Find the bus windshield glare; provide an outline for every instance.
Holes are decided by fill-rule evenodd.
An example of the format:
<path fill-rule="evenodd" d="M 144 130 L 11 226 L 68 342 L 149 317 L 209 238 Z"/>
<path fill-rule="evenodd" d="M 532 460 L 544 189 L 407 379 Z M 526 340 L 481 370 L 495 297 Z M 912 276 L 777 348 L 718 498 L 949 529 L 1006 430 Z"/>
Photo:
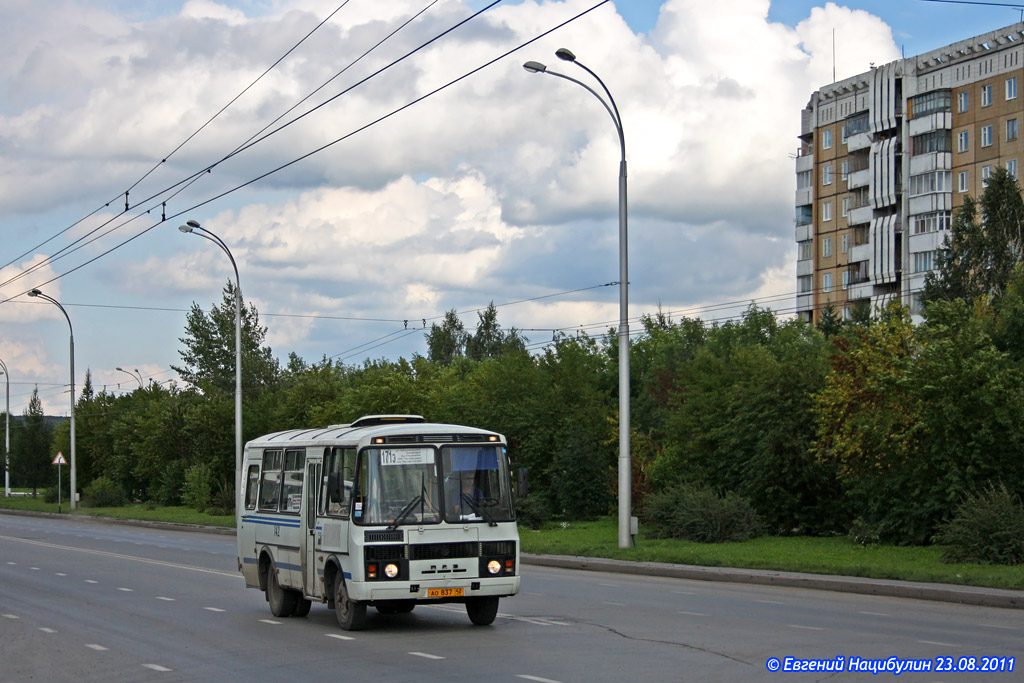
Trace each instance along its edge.
<path fill-rule="evenodd" d="M 497 446 L 466 445 L 441 447 L 439 459 L 438 451 L 431 447 L 370 448 L 363 451 L 359 461 L 358 489 L 354 502 L 352 514 L 355 521 L 365 525 L 387 524 L 392 525 L 480 522 L 490 524 L 513 519 L 510 485 L 505 448 Z"/>

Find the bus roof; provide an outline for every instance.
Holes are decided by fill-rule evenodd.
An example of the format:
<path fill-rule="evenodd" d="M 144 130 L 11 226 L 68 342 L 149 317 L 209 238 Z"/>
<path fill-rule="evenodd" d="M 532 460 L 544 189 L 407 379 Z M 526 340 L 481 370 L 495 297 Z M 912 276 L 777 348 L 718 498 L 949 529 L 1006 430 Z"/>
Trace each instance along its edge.
<path fill-rule="evenodd" d="M 247 442 L 246 447 L 266 447 L 296 445 L 332 445 L 341 440 L 351 442 L 379 436 L 392 436 L 415 437 L 408 440 L 422 442 L 449 441 L 438 436 L 472 434 L 502 437 L 498 432 L 467 426 L 439 423 L 428 423 L 420 416 L 408 416 L 388 415 L 388 416 L 365 416 L 349 424 L 319 428 L 287 430 L 264 435 Z"/>

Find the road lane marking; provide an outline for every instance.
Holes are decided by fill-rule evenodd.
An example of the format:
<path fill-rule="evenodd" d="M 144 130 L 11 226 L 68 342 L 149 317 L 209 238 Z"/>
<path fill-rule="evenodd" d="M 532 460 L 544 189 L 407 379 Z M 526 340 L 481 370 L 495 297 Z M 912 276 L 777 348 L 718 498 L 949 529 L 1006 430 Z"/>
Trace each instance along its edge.
<path fill-rule="evenodd" d="M 15 562 L 9 561 L 8 560 L 7 565 L 16 566 L 17 563 Z"/>
<path fill-rule="evenodd" d="M 873 616 L 877 616 L 886 617 L 890 616 L 889 614 L 866 611 L 860 611 L 859 613 L 861 614 Z"/>
<path fill-rule="evenodd" d="M 611 583 L 599 583 L 596 585 L 607 587 L 619 587 L 619 584 Z"/>
<path fill-rule="evenodd" d="M 175 601 L 176 599 L 170 597 L 158 596 L 156 598 L 157 600 L 168 601 Z"/>
<path fill-rule="evenodd" d="M 765 600 L 755 600 L 755 602 L 766 604 L 782 605 L 786 603 L 781 601 Z"/>
<path fill-rule="evenodd" d="M 118 587 L 117 589 L 118 591 L 127 592 L 134 592 L 134 589 L 123 587 Z"/>
<path fill-rule="evenodd" d="M 142 664 L 143 667 L 159 672 L 170 672 L 174 670 L 157 664 L 148 663 L 146 664 Z"/>
<path fill-rule="evenodd" d="M 39 627 L 38 631 L 39 630 L 43 632 L 52 634 L 57 632 L 56 630 L 48 627 Z"/>
<path fill-rule="evenodd" d="M 602 604 L 604 604 L 612 606 L 625 606 L 625 603 L 616 602 L 608 601 L 602 601 Z"/>
<path fill-rule="evenodd" d="M 679 614 L 682 614 L 694 616 L 709 616 L 705 613 L 696 612 L 690 611 L 679 611 Z"/>
<path fill-rule="evenodd" d="M 325 636 L 336 639 L 341 640 L 349 641 L 354 640 L 354 638 L 340 634 L 334 633 L 326 633 Z"/>
<path fill-rule="evenodd" d="M 268 619 L 260 619 L 259 621 L 263 623 L 271 624 L 276 625 L 282 624 L 284 622 Z"/>
<path fill-rule="evenodd" d="M 96 580 L 84 580 L 84 582 L 91 584 L 97 584 L 100 583 Z"/>
<path fill-rule="evenodd" d="M 68 576 L 67 575 L 66 573 L 58 572 L 54 574 L 57 576 L 64 577 Z"/>
<path fill-rule="evenodd" d="M 794 628 L 808 630 L 821 631 L 825 630 L 824 628 L 790 624 L 789 627 Z"/>
<path fill-rule="evenodd" d="M 948 647 L 958 647 L 958 645 L 954 644 L 947 643 L 934 641 L 920 640 L 919 639 L 919 643 L 941 646 Z"/>
<path fill-rule="evenodd" d="M 1021 629 L 1019 627 L 1005 626 L 1001 625 L 985 624 L 978 624 L 983 627 L 999 629 L 1012 630 L 1016 631 Z"/>
<path fill-rule="evenodd" d="M 20 619 L 20 616 L 12 614 L 3 614 L 2 616 L 5 618 L 14 620 L 15 619 Z"/>
<path fill-rule="evenodd" d="M 407 653 L 411 655 L 429 659 L 434 660 L 440 660 L 445 659 L 445 657 L 437 655 L 421 652 L 414 651 Z"/>
<path fill-rule="evenodd" d="M 520 674 L 515 677 L 520 678 L 527 680 L 534 681 L 540 683 L 560 683 L 562 682 L 553 679 L 549 679 L 530 675 Z"/>
<path fill-rule="evenodd" d="M 85 646 L 96 651 L 106 651 L 109 649 L 99 644 L 86 644 Z"/>
<path fill-rule="evenodd" d="M 227 610 L 223 609 L 214 607 L 204 607 L 203 609 L 208 611 L 215 612 L 224 612 Z"/>
<path fill-rule="evenodd" d="M 242 578 L 238 572 L 228 572 L 181 564 L 104 551 L 61 545 L 14 537 L 0 535 L 0 540 L 24 543 L 54 549 L 75 551 L 112 558 L 130 560 L 154 565 L 177 568 L 234 578 Z M 96 582 L 86 581 L 92 583 Z"/>
<path fill-rule="evenodd" d="M 695 595 L 698 593 L 687 591 L 672 591 L 673 594 L 686 595 Z"/>
<path fill-rule="evenodd" d="M 37 571 L 41 570 L 40 569 L 39 567 L 30 567 L 30 570 Z"/>

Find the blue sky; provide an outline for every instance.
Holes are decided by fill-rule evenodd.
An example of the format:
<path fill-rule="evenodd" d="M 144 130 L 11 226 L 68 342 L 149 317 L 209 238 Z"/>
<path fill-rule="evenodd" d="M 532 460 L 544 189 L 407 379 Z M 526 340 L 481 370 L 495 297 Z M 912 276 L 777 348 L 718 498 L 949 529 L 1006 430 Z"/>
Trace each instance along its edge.
<path fill-rule="evenodd" d="M 219 193 L 344 135 L 595 4 L 586 0 L 509 2 L 238 158 L 168 200 L 168 212 L 184 214 L 143 234 L 162 210 L 158 204 L 103 240 L 45 264 L 87 231 L 84 225 L 42 242 L 112 198 L 103 216 L 116 217 L 123 190 L 156 164 L 159 168 L 131 192 L 133 205 L 224 155 L 413 13 L 428 0 L 353 0 L 326 26 L 165 164 L 157 163 L 338 5 L 338 0 L 49 1 L 0 4 L 0 179 L 0 266 L 11 262 L 0 278 L 0 308 L 0 355 L 12 372 L 12 411 L 20 413 L 36 385 L 49 413 L 66 413 L 67 325 L 60 313 L 21 294 L 36 285 L 65 303 L 75 325 L 77 386 L 89 368 L 97 385 L 124 391 L 137 384 L 115 367 L 135 368 L 152 381 L 173 380 L 187 308 L 217 302 L 231 266 L 212 244 L 175 230 L 185 219 L 199 220 L 231 245 L 241 272 L 243 294 L 260 309 L 276 357 L 293 351 L 311 362 L 328 355 L 349 363 L 426 353 L 422 326 L 454 308 L 471 329 L 478 309 L 495 301 L 502 326 L 524 329 L 538 351 L 556 330 L 602 334 L 617 318 L 617 268 L 616 207 L 617 143 L 606 114 L 588 94 L 555 79 L 524 73 L 521 62 L 535 58 L 555 67 L 552 51 L 564 44 L 598 72 L 616 95 L 625 122 L 630 170 L 631 317 L 661 310 L 713 321 L 756 301 L 785 313 L 795 287 L 792 160 L 802 106 L 831 75 L 833 27 L 841 78 L 897 57 L 903 48 L 908 56 L 1017 22 L 1019 10 L 907 0 L 867 0 L 827 5 L 807 0 L 678 0 L 658 25 L 662 2 L 618 2 L 624 25 L 610 4 L 410 109 L 261 182 L 205 204 Z M 323 92 L 335 93 L 486 2 L 443 0 Z M 92 263 L 87 262 L 135 233 L 137 238 Z M 738 173 L 749 180 L 742 198 L 733 193 Z"/>

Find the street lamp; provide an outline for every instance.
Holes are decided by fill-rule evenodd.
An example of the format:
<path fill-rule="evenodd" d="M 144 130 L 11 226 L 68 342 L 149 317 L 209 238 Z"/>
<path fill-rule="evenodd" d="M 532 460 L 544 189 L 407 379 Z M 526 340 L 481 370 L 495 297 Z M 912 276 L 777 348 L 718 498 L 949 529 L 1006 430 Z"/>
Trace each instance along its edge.
<path fill-rule="evenodd" d="M 38 297 L 50 302 L 59 308 L 68 322 L 70 335 L 70 446 L 71 450 L 70 457 L 70 506 L 71 510 L 77 509 L 76 480 L 77 475 L 76 460 L 75 413 L 74 366 L 74 341 L 72 324 L 66 310 L 57 300 L 43 293 L 38 289 L 34 289 L 27 293 L 31 297 Z"/>
<path fill-rule="evenodd" d="M 114 368 L 118 371 L 123 372 L 132 376 L 134 380 L 138 381 L 141 389 L 145 388 L 144 387 L 140 371 L 137 369 L 134 370 L 134 373 L 130 371 L 124 369 L 120 367 Z"/>
<path fill-rule="evenodd" d="M 240 487 L 242 460 L 242 386 L 241 382 L 242 372 L 241 337 L 241 300 L 240 281 L 236 263 L 231 252 L 225 243 L 216 235 L 192 219 L 178 228 L 181 232 L 195 234 L 211 241 L 218 245 L 229 258 L 235 273 L 236 283 L 234 290 L 235 298 L 235 440 L 235 481 L 236 501 Z M 236 502 L 236 517 L 238 513 L 238 507 Z"/>
<path fill-rule="evenodd" d="M 554 53 L 561 60 L 574 63 L 596 79 L 607 96 L 607 100 L 590 86 L 574 78 L 548 69 L 544 64 L 534 61 L 526 62 L 523 66 L 527 72 L 547 74 L 570 81 L 584 88 L 598 99 L 611 116 L 619 138 L 621 154 L 619 178 L 619 269 L 620 317 L 618 330 L 619 350 L 619 447 L 618 470 L 618 539 L 620 548 L 630 547 L 631 525 L 631 462 L 630 439 L 630 360 L 628 317 L 628 264 L 627 241 L 627 174 L 626 151 L 622 121 L 613 97 L 607 87 L 597 74 L 577 60 L 575 55 L 567 48 L 561 48 Z"/>
<path fill-rule="evenodd" d="M 5 481 L 5 497 L 10 497 L 11 492 L 10 488 L 9 469 L 10 471 L 9 454 L 10 445 L 9 438 L 10 404 L 9 403 L 9 372 L 4 362 L 0 358 L 0 374 L 4 375 L 6 382 L 6 399 L 5 422 L 5 442 L 4 459 Z"/>

